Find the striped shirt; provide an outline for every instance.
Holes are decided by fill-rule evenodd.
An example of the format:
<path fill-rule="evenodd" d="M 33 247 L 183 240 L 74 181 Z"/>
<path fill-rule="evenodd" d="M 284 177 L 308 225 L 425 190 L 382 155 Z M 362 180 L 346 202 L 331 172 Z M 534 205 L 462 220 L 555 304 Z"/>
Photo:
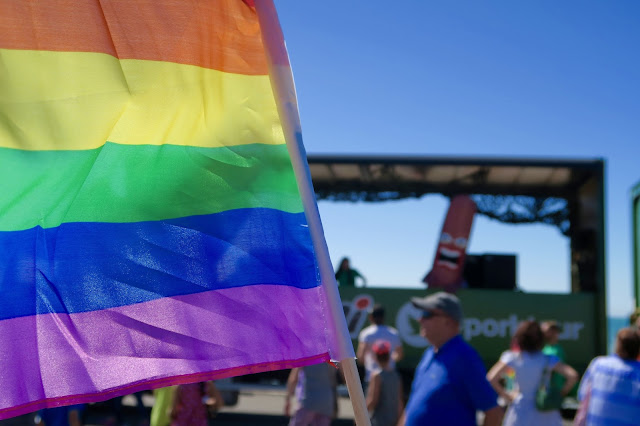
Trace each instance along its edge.
<path fill-rule="evenodd" d="M 589 399 L 586 425 L 591 426 L 604 425 L 608 426 L 625 425 L 637 425 L 640 420 L 640 362 L 633 360 L 624 360 L 616 355 L 594 358 L 584 375 L 581 382 L 578 395 L 580 400 L 584 399 L 589 391 Z"/>

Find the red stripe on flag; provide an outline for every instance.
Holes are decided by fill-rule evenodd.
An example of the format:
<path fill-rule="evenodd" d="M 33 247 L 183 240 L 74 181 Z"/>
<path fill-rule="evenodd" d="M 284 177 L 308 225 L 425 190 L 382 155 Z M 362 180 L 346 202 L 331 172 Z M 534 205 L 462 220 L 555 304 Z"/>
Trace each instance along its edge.
<path fill-rule="evenodd" d="M 161 0 L 94 0 L 49 0 L 36 2 L 18 1 L 4 2 L 0 16 L 0 48 L 30 50 L 95 52 L 109 54 L 122 59 L 137 59 L 163 61 L 194 65 L 234 73 L 253 75 L 264 75 L 268 73 L 259 25 L 255 10 L 244 3 L 236 0 L 223 0 L 206 2 L 194 0 L 173 1 Z"/>

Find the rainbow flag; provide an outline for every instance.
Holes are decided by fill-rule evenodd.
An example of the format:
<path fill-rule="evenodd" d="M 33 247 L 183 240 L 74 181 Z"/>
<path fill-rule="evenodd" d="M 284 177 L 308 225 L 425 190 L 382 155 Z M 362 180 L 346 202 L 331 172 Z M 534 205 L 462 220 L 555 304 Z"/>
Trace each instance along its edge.
<path fill-rule="evenodd" d="M 145 389 L 323 362 L 333 356 L 335 336 L 326 318 L 326 299 L 270 80 L 260 24 L 253 3 L 236 0 L 58 0 L 2 1 L 0 8 L 0 290 L 0 420 L 46 407 L 96 401 Z"/>

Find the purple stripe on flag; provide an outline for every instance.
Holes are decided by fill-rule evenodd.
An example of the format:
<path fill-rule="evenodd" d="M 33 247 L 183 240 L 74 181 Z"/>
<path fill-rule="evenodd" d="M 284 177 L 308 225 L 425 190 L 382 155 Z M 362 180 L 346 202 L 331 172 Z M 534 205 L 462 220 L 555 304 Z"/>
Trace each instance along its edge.
<path fill-rule="evenodd" d="M 310 364 L 328 360 L 327 349 L 333 337 L 328 333 L 322 311 L 324 297 L 322 288 L 301 289 L 287 286 L 255 285 L 160 299 L 133 305 L 75 314 L 48 314 L 16 318 L 0 321 L 0 360 L 3 388 L 11 391 L 0 393 L 0 419 L 15 416 L 45 407 L 103 400 L 143 389 Z"/>

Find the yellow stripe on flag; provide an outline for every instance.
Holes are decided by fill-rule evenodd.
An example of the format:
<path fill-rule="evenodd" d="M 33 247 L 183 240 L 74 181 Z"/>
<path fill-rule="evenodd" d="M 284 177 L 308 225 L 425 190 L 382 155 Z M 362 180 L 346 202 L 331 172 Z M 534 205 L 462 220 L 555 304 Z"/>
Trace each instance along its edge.
<path fill-rule="evenodd" d="M 233 74 L 191 65 L 142 60 L 119 60 L 107 54 L 84 52 L 56 52 L 0 49 L 0 62 L 6 66 L 0 84 L 0 108 L 4 113 L 0 118 L 4 123 L 0 128 L 0 146 L 28 150 L 76 150 L 97 148 L 107 141 L 123 144 L 165 144 L 214 147 L 259 143 L 266 144 L 284 144 L 284 139 L 268 76 Z"/>

